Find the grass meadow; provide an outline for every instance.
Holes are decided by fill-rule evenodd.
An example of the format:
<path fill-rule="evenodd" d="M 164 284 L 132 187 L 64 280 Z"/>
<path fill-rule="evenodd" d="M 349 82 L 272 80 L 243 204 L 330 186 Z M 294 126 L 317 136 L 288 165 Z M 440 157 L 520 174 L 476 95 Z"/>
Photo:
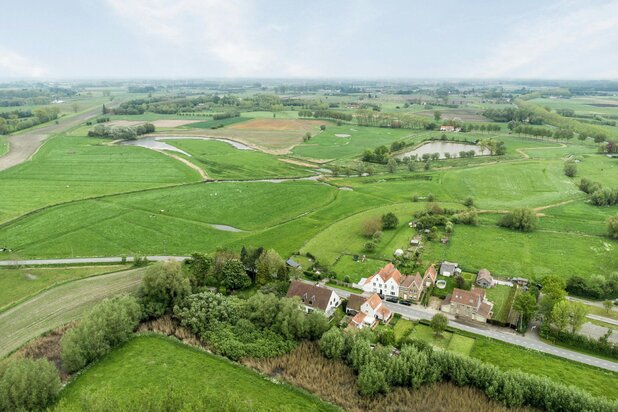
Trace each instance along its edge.
<path fill-rule="evenodd" d="M 0 193 L 9 195 L 0 197 L 0 222 L 16 217 L 25 213 L 48 205 L 90 197 L 178 184 L 199 181 L 200 177 L 198 173 L 178 161 L 151 150 L 135 147 L 115 145 L 110 146 L 107 141 L 100 139 L 59 135 L 49 140 L 38 151 L 33 160 L 7 170 L 0 173 Z"/>
<path fill-rule="evenodd" d="M 4 268 L 0 270 L 0 311 L 16 303 L 34 295 L 44 290 L 64 282 L 101 274 L 123 270 L 129 267 L 126 265 L 97 265 L 95 266 L 57 267 Z"/>
<path fill-rule="evenodd" d="M 275 383 L 247 368 L 224 359 L 161 336 L 148 335 L 136 337 L 104 358 L 75 379 L 62 391 L 60 399 L 54 411 L 80 411 L 84 402 L 95 403 L 99 400 L 112 397 L 120 407 L 127 405 L 139 394 L 152 400 L 170 391 L 186 394 L 188 398 L 200 394 L 200 400 L 207 399 L 209 409 L 218 410 L 240 410 L 269 411 L 273 410 L 286 411 L 304 410 L 309 411 L 334 411 L 339 409 L 322 401 L 313 395 L 288 385 Z"/>
<path fill-rule="evenodd" d="M 174 139 L 166 142 L 190 154 L 190 157 L 178 154 L 205 171 L 211 179 L 260 179 L 267 178 L 308 176 L 314 174 L 309 170 L 300 166 L 281 161 L 277 156 L 254 150 L 239 150 L 227 143 L 218 141 L 184 139 L 180 140 Z"/>

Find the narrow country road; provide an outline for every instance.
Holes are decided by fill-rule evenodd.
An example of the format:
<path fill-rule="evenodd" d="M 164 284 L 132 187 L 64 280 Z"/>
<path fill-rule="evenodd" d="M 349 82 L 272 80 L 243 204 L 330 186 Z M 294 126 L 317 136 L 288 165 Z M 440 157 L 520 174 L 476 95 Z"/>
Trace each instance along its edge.
<path fill-rule="evenodd" d="M 463 323 L 456 320 L 453 316 L 445 314 L 449 319 L 449 326 L 453 328 L 502 341 L 528 349 L 535 350 L 573 361 L 593 366 L 612 371 L 618 372 L 618 363 L 587 355 L 577 352 L 551 345 L 543 342 L 530 336 L 523 336 L 509 329 L 496 327 L 486 324 Z M 392 311 L 412 320 L 424 319 L 429 320 L 437 313 L 443 313 L 438 311 L 420 306 L 407 306 L 396 303 L 384 301 L 385 305 Z M 342 297 L 348 297 L 351 293 L 347 291 L 326 285 L 323 285 L 335 291 Z"/>
<path fill-rule="evenodd" d="M 98 263 L 114 263 L 133 262 L 136 257 L 93 257 L 91 258 L 73 258 L 51 259 L 14 260 L 0 260 L 0 266 L 5 266 L 9 267 L 18 266 L 57 265 L 87 264 Z M 147 261 L 160 261 L 172 259 L 178 261 L 182 261 L 189 258 L 188 256 L 146 256 Z"/>
<path fill-rule="evenodd" d="M 65 120 L 61 118 L 58 124 L 53 123 L 49 125 L 38 128 L 34 128 L 18 134 L 10 135 L 7 139 L 9 147 L 8 152 L 4 155 L 0 157 L 0 171 L 5 170 L 29 160 L 31 156 L 35 153 L 44 141 L 52 135 L 71 128 L 100 113 L 102 109 L 98 106 L 83 113 L 71 117 Z"/>
<path fill-rule="evenodd" d="M 145 269 L 141 268 L 90 277 L 66 283 L 43 292 L 26 301 L 8 309 L 0 313 L 0 358 L 4 357 L 31 340 L 52 329 L 56 328 L 79 318 L 95 304 L 105 298 L 122 293 L 134 291 L 140 283 Z"/>

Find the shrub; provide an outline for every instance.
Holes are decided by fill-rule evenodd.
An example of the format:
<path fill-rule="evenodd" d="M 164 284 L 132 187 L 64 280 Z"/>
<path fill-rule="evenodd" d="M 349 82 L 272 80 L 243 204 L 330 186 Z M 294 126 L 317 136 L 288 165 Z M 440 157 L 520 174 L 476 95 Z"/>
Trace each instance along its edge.
<path fill-rule="evenodd" d="M 388 212 L 381 217 L 382 228 L 386 230 L 393 229 L 394 229 L 398 226 L 399 222 L 399 220 L 395 214 L 391 212 Z"/>
<path fill-rule="evenodd" d="M 344 351 L 345 345 L 345 339 L 343 334 L 341 330 L 337 327 L 333 327 L 329 330 L 323 334 L 319 342 L 319 346 L 321 351 L 327 359 L 341 359 Z"/>
<path fill-rule="evenodd" d="M 364 244 L 364 248 L 363 249 L 364 251 L 369 253 L 374 252 L 377 248 L 377 246 L 375 242 L 373 241 L 369 241 Z"/>
<path fill-rule="evenodd" d="M 128 295 L 123 295 L 118 297 L 107 299 L 96 305 L 88 315 L 75 327 L 66 332 L 61 341 L 61 353 L 63 365 L 70 372 L 77 371 L 111 351 L 115 347 L 127 341 L 137 326 L 141 317 L 141 308 L 136 298 Z"/>
<path fill-rule="evenodd" d="M 360 394 L 366 396 L 374 396 L 380 393 L 386 393 L 389 389 L 385 372 L 382 370 L 375 369 L 371 364 L 367 366 L 363 367 L 358 376 L 358 386 Z"/>
<path fill-rule="evenodd" d="M 607 221 L 607 226 L 608 234 L 611 238 L 616 239 L 618 239 L 618 215 L 614 215 L 616 216 L 610 217 Z"/>
<path fill-rule="evenodd" d="M 537 222 L 537 218 L 535 212 L 530 209 L 521 208 L 514 210 L 503 217 L 499 224 L 501 226 L 520 231 L 527 232 L 534 230 L 536 227 Z"/>
<path fill-rule="evenodd" d="M 159 317 L 172 309 L 174 305 L 190 294 L 191 290 L 189 279 L 183 273 L 180 263 L 174 260 L 167 260 L 156 264 L 147 269 L 138 293 L 146 315 L 154 317 Z"/>
<path fill-rule="evenodd" d="M 364 221 L 361 226 L 361 234 L 366 237 L 370 238 L 377 232 L 382 230 L 382 224 L 381 219 L 377 218 L 371 218 Z"/>
<path fill-rule="evenodd" d="M 23 411 L 46 410 L 49 405 L 55 401 L 61 388 L 61 384 L 57 369 L 54 365 L 45 359 L 33 360 L 26 358 L 8 360 L 0 366 L 0 411 Z"/>
<path fill-rule="evenodd" d="M 566 162 L 564 166 L 564 174 L 568 177 L 575 177 L 577 173 L 577 165 L 573 162 Z"/>
<path fill-rule="evenodd" d="M 465 211 L 453 215 L 451 220 L 455 223 L 458 223 L 468 225 L 472 225 L 474 226 L 478 225 L 478 213 L 474 208 L 469 210 Z"/>

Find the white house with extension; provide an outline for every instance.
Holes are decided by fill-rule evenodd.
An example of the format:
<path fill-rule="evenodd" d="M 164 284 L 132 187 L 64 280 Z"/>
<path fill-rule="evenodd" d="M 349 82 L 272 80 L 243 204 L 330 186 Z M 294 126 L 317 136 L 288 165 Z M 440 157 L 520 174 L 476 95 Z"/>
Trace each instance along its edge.
<path fill-rule="evenodd" d="M 330 289 L 316 285 L 306 283 L 295 280 L 291 281 L 286 297 L 299 297 L 307 313 L 317 310 L 323 312 L 327 317 L 331 317 L 336 309 L 341 303 L 341 299 L 335 292 Z"/>
<path fill-rule="evenodd" d="M 392 263 L 389 263 L 370 278 L 362 278 L 357 284 L 364 292 L 375 293 L 379 294 L 380 296 L 397 298 L 399 295 L 399 286 L 401 282 L 402 275 L 395 267 Z"/>
<path fill-rule="evenodd" d="M 383 302 L 377 293 L 375 293 L 367 298 L 357 295 L 351 295 L 347 306 L 355 306 L 361 304 L 357 307 L 347 309 L 348 313 L 355 312 L 356 314 L 352 319 L 349 324 L 350 327 L 361 329 L 368 326 L 372 328 L 379 322 L 387 323 L 392 318 L 392 312 L 383 303 Z"/>

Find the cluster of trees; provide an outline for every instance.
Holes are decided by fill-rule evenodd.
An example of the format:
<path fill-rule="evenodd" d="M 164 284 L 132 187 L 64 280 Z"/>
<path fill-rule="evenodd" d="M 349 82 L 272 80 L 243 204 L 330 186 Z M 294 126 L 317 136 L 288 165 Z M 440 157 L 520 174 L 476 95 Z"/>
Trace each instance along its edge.
<path fill-rule="evenodd" d="M 587 309 L 583 303 L 566 300 L 566 294 L 567 283 L 562 278 L 550 275 L 542 279 L 542 297 L 539 307 L 539 315 L 543 322 L 540 330 L 541 336 L 547 339 L 578 347 L 604 355 L 618 358 L 618 346 L 608 340 L 611 333 L 601 337 L 597 340 L 583 336 L 577 333 L 586 321 Z"/>
<path fill-rule="evenodd" d="M 497 109 L 487 109 L 482 113 L 484 117 L 488 118 L 496 122 L 501 122 L 505 123 L 512 122 L 518 122 L 539 125 L 543 124 L 544 120 L 541 116 L 535 115 L 533 111 L 519 108 L 507 107 L 509 108 Z"/>
<path fill-rule="evenodd" d="M 90 313 L 80 321 L 78 325 L 68 330 L 61 339 L 61 353 L 63 365 L 68 372 L 74 372 L 79 370 L 108 353 L 113 349 L 129 339 L 141 319 L 142 309 L 138 301 L 135 297 L 127 295 L 120 296 L 105 300 L 94 307 Z"/>
<path fill-rule="evenodd" d="M 610 206 L 618 204 L 618 188 L 613 189 L 609 188 L 603 188 L 601 184 L 582 177 L 579 184 L 579 189 L 590 196 L 589 197 L 592 204 L 596 206 Z M 612 237 L 611 222 L 608 222 L 609 226 L 608 228 Z"/>
<path fill-rule="evenodd" d="M 614 299 L 618 298 L 618 274 L 611 274 L 606 276 L 598 274 L 586 279 L 579 276 L 573 276 L 568 279 L 566 285 L 566 291 L 572 295 L 596 300 L 601 299 Z"/>
<path fill-rule="evenodd" d="M 395 214 L 391 212 L 388 212 L 379 218 L 371 218 L 364 220 L 361 224 L 360 232 L 365 237 L 369 239 L 364 246 L 364 250 L 367 252 L 372 252 L 376 250 L 377 246 L 381 239 L 383 230 L 389 230 L 396 229 L 399 224 L 399 220 Z"/>
<path fill-rule="evenodd" d="M 516 371 L 505 371 L 476 359 L 443 350 L 434 350 L 429 344 L 407 337 L 403 342 L 399 353 L 395 354 L 392 347 L 379 344 L 373 345 L 376 339 L 372 332 L 368 330 L 343 332 L 336 328 L 332 328 L 324 334 L 319 343 L 322 354 L 329 359 L 342 360 L 358 374 L 357 382 L 359 391 L 362 395 L 371 396 L 389 392 L 395 386 L 415 388 L 441 381 L 447 381 L 459 386 L 469 385 L 481 390 L 490 398 L 510 407 L 528 406 L 550 411 L 579 411 L 583 410 L 612 411 L 615 407 L 614 402 L 601 398 L 596 398 L 582 390 L 555 382 L 545 377 L 531 375 Z"/>
<path fill-rule="evenodd" d="M 354 116 L 350 113 L 326 109 L 303 109 L 298 111 L 298 116 L 306 118 L 325 118 L 346 121 L 352 121 Z"/>
<path fill-rule="evenodd" d="M 49 104 L 51 99 L 65 98 L 73 96 L 77 93 L 74 89 L 58 87 L 51 87 L 47 88 L 31 88 L 9 89 L 4 89 L 0 90 L 0 107 L 12 107 L 27 106 L 44 105 Z"/>
<path fill-rule="evenodd" d="M 230 118 L 239 117 L 240 113 L 236 111 L 227 111 L 229 112 L 216 113 L 212 114 L 213 120 L 220 120 Z"/>
<path fill-rule="evenodd" d="M 520 231 L 527 232 L 533 231 L 537 225 L 537 219 L 536 214 L 533 209 L 522 208 L 518 208 L 506 214 L 502 218 L 499 223 L 500 226 Z"/>
<path fill-rule="evenodd" d="M 120 140 L 134 140 L 141 135 L 155 132 L 156 128 L 152 123 L 146 123 L 136 126 L 110 126 L 103 123 L 96 124 L 91 130 L 88 131 L 88 137 L 105 137 Z"/>
<path fill-rule="evenodd" d="M 0 363 L 0 411 L 29 411 L 46 410 L 47 406 L 55 402 L 61 389 L 61 383 L 57 369 L 52 363 L 45 359 L 37 360 L 27 358 L 8 359 Z"/>
<path fill-rule="evenodd" d="M 173 315 L 186 327 L 209 345 L 215 352 L 234 360 L 247 357 L 257 358 L 278 356 L 290 351 L 295 347 L 297 341 L 303 339 L 319 339 L 328 327 L 328 319 L 319 312 L 305 313 L 297 299 L 279 298 L 272 294 L 263 294 L 259 292 L 245 301 L 234 296 L 226 296 L 216 293 L 207 291 L 190 295 L 174 306 Z"/>
<path fill-rule="evenodd" d="M 397 116 L 370 110 L 358 110 L 355 114 L 356 123 L 360 126 L 382 127 L 427 130 L 433 130 L 438 126 L 433 122 L 425 117 L 408 114 L 398 114 Z"/>
<path fill-rule="evenodd" d="M 608 141 L 604 144 L 599 145 L 599 151 L 603 153 L 613 154 L 618 153 L 618 144 L 614 141 Z"/>
<path fill-rule="evenodd" d="M 6 112 L 0 113 L 0 135 L 8 134 L 17 131 L 26 129 L 58 118 L 60 111 L 58 107 L 44 107 L 33 110 L 35 111 L 26 110 Z"/>

